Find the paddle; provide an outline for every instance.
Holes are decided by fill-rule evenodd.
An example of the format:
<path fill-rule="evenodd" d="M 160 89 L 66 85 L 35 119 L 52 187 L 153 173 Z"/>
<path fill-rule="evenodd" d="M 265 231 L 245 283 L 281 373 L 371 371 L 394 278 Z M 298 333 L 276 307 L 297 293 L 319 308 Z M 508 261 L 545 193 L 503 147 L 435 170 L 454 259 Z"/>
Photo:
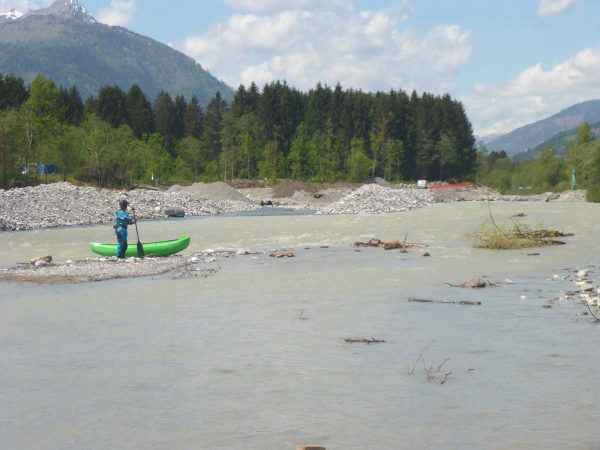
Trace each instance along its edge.
<path fill-rule="evenodd" d="M 132 208 L 133 217 L 135 222 L 136 233 L 137 239 L 137 254 L 139 258 L 144 258 L 144 253 L 143 244 L 140 242 L 138 229 L 137 224 L 137 220 L 135 214 L 135 210 L 136 209 Z"/>

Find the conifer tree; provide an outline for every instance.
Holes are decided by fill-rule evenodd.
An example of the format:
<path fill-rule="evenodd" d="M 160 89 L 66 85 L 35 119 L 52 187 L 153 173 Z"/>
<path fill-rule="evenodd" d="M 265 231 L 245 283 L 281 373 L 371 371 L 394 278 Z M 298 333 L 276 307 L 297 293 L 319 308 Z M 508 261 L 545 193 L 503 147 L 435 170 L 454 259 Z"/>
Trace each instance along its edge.
<path fill-rule="evenodd" d="M 99 118 L 107 122 L 113 127 L 117 127 L 128 122 L 126 102 L 126 94 L 116 85 L 111 86 L 103 86 L 100 90 L 96 100 L 96 107 L 95 112 Z"/>
<path fill-rule="evenodd" d="M 188 106 L 186 101 L 184 97 L 180 95 L 175 97 L 174 104 L 174 112 L 175 116 L 174 120 L 175 132 L 175 137 L 177 141 L 185 136 L 185 116 Z"/>
<path fill-rule="evenodd" d="M 5 77 L 0 76 L 0 111 L 1 111 L 13 108 L 19 108 L 27 98 L 27 90 L 22 78 L 9 75 Z"/>
<path fill-rule="evenodd" d="M 171 96 L 166 91 L 161 91 L 157 96 L 154 106 L 155 130 L 163 136 L 165 145 L 169 150 L 169 151 L 173 157 L 175 153 L 174 147 L 176 139 L 176 118 L 175 105 Z"/>
<path fill-rule="evenodd" d="M 154 115 L 151 104 L 146 95 L 137 84 L 133 84 L 127 93 L 126 98 L 126 104 L 128 119 L 128 123 L 132 129 L 136 137 L 141 138 L 142 136 L 151 134 L 154 130 Z"/>
<path fill-rule="evenodd" d="M 223 116 L 227 109 L 227 103 L 218 91 L 208 105 L 206 110 L 203 133 L 211 153 L 211 158 L 218 160 L 221 152 L 221 135 Z"/>
<path fill-rule="evenodd" d="M 197 97 L 193 96 L 188 103 L 184 118 L 185 130 L 185 134 L 199 139 L 201 137 L 202 133 L 204 118 L 204 113 L 199 101 Z"/>

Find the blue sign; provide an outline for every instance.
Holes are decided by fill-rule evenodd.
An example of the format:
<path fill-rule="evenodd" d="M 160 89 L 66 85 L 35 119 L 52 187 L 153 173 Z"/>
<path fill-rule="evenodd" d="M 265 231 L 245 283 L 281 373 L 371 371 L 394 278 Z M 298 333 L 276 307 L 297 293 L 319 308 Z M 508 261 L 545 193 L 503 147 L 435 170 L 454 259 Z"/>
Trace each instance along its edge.
<path fill-rule="evenodd" d="M 38 168 L 38 173 L 41 174 L 51 174 L 56 172 L 56 170 L 55 165 L 51 165 L 41 164 Z"/>

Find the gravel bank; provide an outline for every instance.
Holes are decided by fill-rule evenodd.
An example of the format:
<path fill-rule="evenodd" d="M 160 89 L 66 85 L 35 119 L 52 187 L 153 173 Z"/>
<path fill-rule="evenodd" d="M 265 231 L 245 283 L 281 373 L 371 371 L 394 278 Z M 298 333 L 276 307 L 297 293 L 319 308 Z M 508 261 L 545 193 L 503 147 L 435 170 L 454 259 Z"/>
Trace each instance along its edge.
<path fill-rule="evenodd" d="M 166 218 L 165 208 L 182 208 L 188 216 L 218 215 L 223 213 L 256 209 L 260 207 L 247 201 L 231 200 L 208 200 L 197 196 L 192 192 L 165 192 L 141 189 L 124 192 L 90 187 L 77 187 L 69 183 L 63 182 L 8 190 L 0 190 L 0 230 L 12 231 L 104 223 L 112 222 L 120 198 L 126 198 L 136 209 L 136 215 L 142 219 Z"/>
<path fill-rule="evenodd" d="M 31 265 L 21 265 L 13 268 L 0 270 L 0 280 L 15 282 L 28 282 L 40 284 L 71 283 L 78 283 L 117 279 L 169 275 L 175 278 L 198 276 L 209 276 L 219 270 L 219 266 L 215 258 L 206 258 L 201 255 L 194 255 L 187 257 L 179 255 L 158 258 L 148 257 L 142 259 L 136 258 L 129 258 L 125 260 L 120 260 L 116 258 L 90 258 L 74 262 L 56 263 L 52 262 L 41 266 Z"/>
<path fill-rule="evenodd" d="M 417 208 L 421 208 L 438 201 L 435 195 L 426 189 L 400 189 L 384 187 L 377 184 L 368 184 L 361 187 L 342 198 L 338 201 L 318 211 L 317 214 L 379 214 L 408 211 Z"/>
<path fill-rule="evenodd" d="M 402 186 L 389 187 L 378 184 L 367 184 L 356 189 L 350 186 L 333 187 L 324 185 L 319 189 L 311 185 L 309 190 L 291 190 L 288 197 L 276 197 L 272 188 L 261 187 L 237 190 L 222 182 L 208 184 L 196 183 L 190 186 L 174 186 L 166 192 L 147 189 L 137 189 L 128 192 L 88 187 L 77 187 L 68 183 L 63 182 L 4 191 L 0 189 L 0 231 L 12 231 L 106 223 L 112 222 L 120 198 L 127 198 L 136 209 L 136 215 L 141 219 L 154 219 L 167 217 L 166 210 L 180 209 L 186 216 L 201 216 L 260 209 L 260 201 L 270 200 L 275 207 L 314 209 L 319 214 L 380 214 L 407 211 L 437 202 L 478 201 L 585 201 L 585 191 L 568 191 L 561 193 L 548 193 L 532 196 L 503 196 L 494 190 L 483 188 L 439 189 L 433 190 Z"/>

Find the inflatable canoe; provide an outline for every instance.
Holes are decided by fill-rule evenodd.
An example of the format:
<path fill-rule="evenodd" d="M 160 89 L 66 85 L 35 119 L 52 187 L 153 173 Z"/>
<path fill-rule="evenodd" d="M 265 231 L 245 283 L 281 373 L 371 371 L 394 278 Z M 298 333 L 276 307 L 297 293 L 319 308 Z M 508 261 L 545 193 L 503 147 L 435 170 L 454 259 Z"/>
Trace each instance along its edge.
<path fill-rule="evenodd" d="M 177 253 L 187 248 L 190 242 L 190 237 L 185 236 L 172 240 L 155 242 L 143 243 L 144 255 L 147 256 L 166 256 Z M 116 256 L 117 252 L 117 244 L 97 243 L 92 242 L 88 244 L 90 248 L 94 253 L 104 256 Z M 137 248 L 136 243 L 129 243 L 125 256 L 128 257 L 137 257 Z"/>

